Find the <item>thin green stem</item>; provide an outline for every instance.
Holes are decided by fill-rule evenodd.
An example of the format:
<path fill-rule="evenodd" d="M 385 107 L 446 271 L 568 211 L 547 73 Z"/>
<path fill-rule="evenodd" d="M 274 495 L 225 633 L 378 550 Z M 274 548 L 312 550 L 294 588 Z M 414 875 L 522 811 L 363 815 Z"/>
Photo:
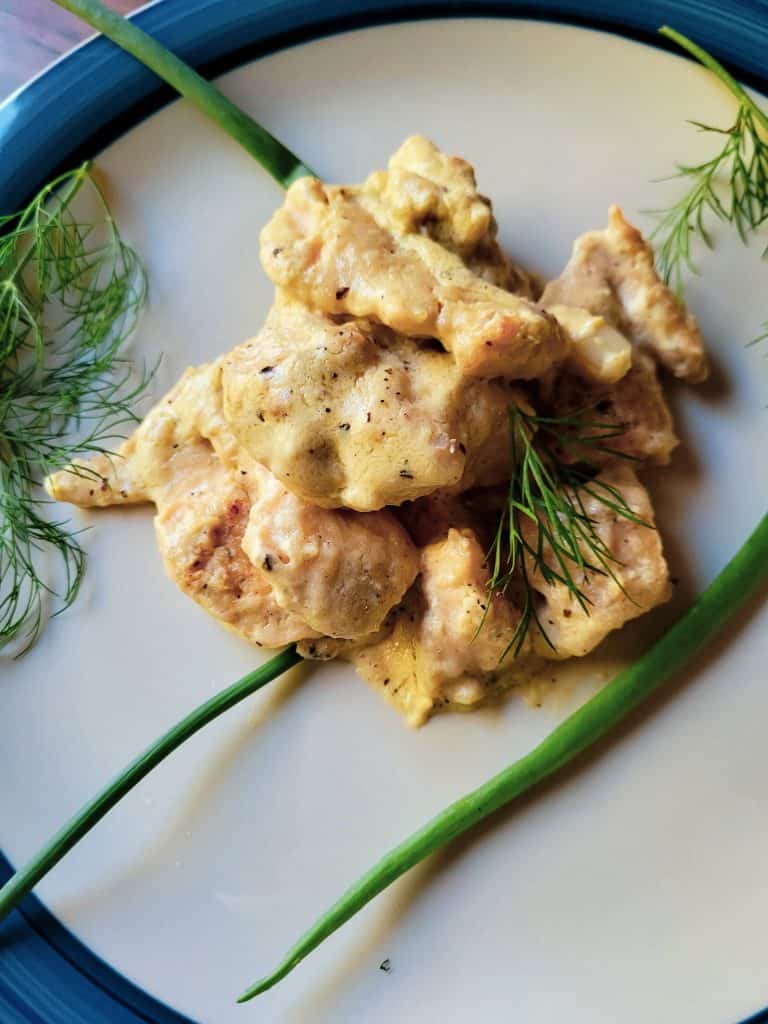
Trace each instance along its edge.
<path fill-rule="evenodd" d="M 53 0 L 60 6 L 75 14 L 136 58 L 196 106 L 249 152 L 280 185 L 286 188 L 294 181 L 305 176 L 314 176 L 314 172 L 276 138 L 195 71 L 129 20 L 109 10 L 98 0 Z"/>
<path fill-rule="evenodd" d="M 724 67 L 697 44 L 667 25 L 658 31 L 686 51 L 721 81 L 736 99 L 738 106 L 733 123 L 727 128 L 719 128 L 694 119 L 690 123 L 699 130 L 720 138 L 720 148 L 711 158 L 694 164 L 678 163 L 674 176 L 689 184 L 683 196 L 667 209 L 652 211 L 659 220 L 651 238 L 659 240 L 657 258 L 661 275 L 682 295 L 685 271 L 699 273 L 694 260 L 694 243 L 699 238 L 710 250 L 715 242 L 709 226 L 713 219 L 732 225 L 744 242 L 768 220 L 768 116 Z"/>
<path fill-rule="evenodd" d="M 665 25 L 659 29 L 659 33 L 674 42 L 689 53 L 723 82 L 740 103 L 749 107 L 764 129 L 768 131 L 768 117 L 754 102 L 744 89 L 736 80 L 716 59 L 690 39 L 669 26 Z"/>
<path fill-rule="evenodd" d="M 235 705 L 301 661 L 301 657 L 292 645 L 255 670 L 249 673 L 198 707 L 160 737 L 108 784 L 53 836 L 0 890 L 0 921 L 13 910 L 26 894 L 132 789 L 162 761 L 194 734 Z"/>
<path fill-rule="evenodd" d="M 532 751 L 475 790 L 456 801 L 386 855 L 347 890 L 345 894 L 298 940 L 277 969 L 247 989 L 238 1001 L 244 1002 L 272 987 L 294 969 L 316 947 L 410 868 L 567 764 L 602 737 L 638 705 L 708 645 L 740 607 L 768 580 L 768 513 L 748 540 L 688 611 L 644 656 L 624 671 L 560 725 Z"/>

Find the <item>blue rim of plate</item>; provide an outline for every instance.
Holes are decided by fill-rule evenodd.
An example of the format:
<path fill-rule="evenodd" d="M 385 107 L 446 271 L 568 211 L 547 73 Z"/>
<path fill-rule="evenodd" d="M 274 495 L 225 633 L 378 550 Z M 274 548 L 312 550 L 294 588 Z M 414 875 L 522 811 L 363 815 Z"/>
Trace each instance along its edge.
<path fill-rule="evenodd" d="M 608 31 L 666 49 L 675 49 L 655 33 L 658 27 L 668 22 L 724 61 L 744 82 L 768 93 L 768 0 L 659 0 L 629 5 L 620 0 L 421 0 L 335 0 L 320 4 L 305 0 L 161 0 L 134 15 L 134 21 L 209 78 L 288 46 L 359 27 L 402 21 L 444 17 L 495 16 L 555 21 Z M 92 156 L 175 96 L 148 71 L 99 36 L 64 57 L 0 106 L 0 141 L 3 150 L 0 213 L 13 212 L 59 170 Z M 93 953 L 73 935 L 32 895 L 0 927 L 0 1024 L 194 1024 L 138 987 Z M 0 885 L 13 873 L 13 867 L 0 852 Z M 742 1023 L 768 1022 L 767 1008 Z"/>

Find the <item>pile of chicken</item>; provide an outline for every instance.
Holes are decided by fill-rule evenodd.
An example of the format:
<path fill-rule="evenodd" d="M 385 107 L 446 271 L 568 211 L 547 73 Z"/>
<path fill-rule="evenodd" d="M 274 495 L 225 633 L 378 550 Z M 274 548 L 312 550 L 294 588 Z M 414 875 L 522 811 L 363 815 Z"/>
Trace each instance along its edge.
<path fill-rule="evenodd" d="M 614 206 L 607 228 L 579 237 L 562 275 L 542 288 L 499 249 L 490 202 L 478 193 L 472 167 L 415 136 L 360 187 L 329 186 L 312 177 L 296 181 L 261 236 L 261 260 L 277 291 L 262 332 L 210 364 L 187 371 L 113 458 L 97 457 L 47 480 L 51 496 L 84 507 L 153 502 L 158 545 L 172 580 L 207 611 L 257 646 L 297 643 L 305 657 L 345 657 L 415 725 L 438 707 L 475 705 L 511 678 L 525 659 L 584 656 L 611 631 L 669 597 L 668 571 L 657 531 L 594 502 L 588 507 L 600 537 L 615 558 L 614 577 L 593 573 L 583 579 L 586 613 L 567 587 L 533 574 L 538 616 L 548 635 L 531 628 L 517 657 L 503 656 L 522 614 L 511 593 L 491 593 L 485 555 L 511 473 L 508 420 L 511 407 L 557 416 L 588 408 L 624 430 L 611 444 L 634 460 L 598 453 L 600 473 L 645 524 L 653 524 L 653 509 L 634 469 L 667 462 L 677 441 L 656 369 L 693 381 L 704 379 L 708 367 L 697 325 L 655 274 L 652 249 Z"/>

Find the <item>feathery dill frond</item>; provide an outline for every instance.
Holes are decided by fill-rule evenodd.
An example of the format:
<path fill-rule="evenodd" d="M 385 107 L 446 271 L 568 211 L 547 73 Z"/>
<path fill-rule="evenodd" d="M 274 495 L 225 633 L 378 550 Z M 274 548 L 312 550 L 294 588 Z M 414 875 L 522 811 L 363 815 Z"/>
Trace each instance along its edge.
<path fill-rule="evenodd" d="M 135 419 L 131 406 L 147 385 L 152 373 L 136 374 L 122 353 L 146 299 L 146 278 L 135 251 L 123 240 L 87 163 L 47 184 L 22 212 L 0 218 L 0 647 L 18 640 L 26 651 L 36 640 L 42 627 L 48 598 L 57 598 L 61 611 L 76 598 L 86 561 L 81 546 L 65 523 L 49 515 L 50 502 L 39 489 L 42 477 L 85 454 L 107 451 Z M 72 204 L 83 188 L 90 189 L 99 211 L 94 221 L 78 219 Z M 59 560 L 64 582 L 56 594 L 51 581 L 55 574 L 41 567 L 43 558 L 53 553 Z"/>
<path fill-rule="evenodd" d="M 650 211 L 660 219 L 651 237 L 657 241 L 658 266 L 664 279 L 682 295 L 685 272 L 698 273 L 694 257 L 695 242 L 700 241 L 707 247 L 712 248 L 711 224 L 718 220 L 735 227 L 743 241 L 752 233 L 768 221 L 768 116 L 726 70 L 712 56 L 675 30 L 665 27 L 659 30 L 687 51 L 724 83 L 738 101 L 736 116 L 730 128 L 720 128 L 697 121 L 689 122 L 699 130 L 720 138 L 723 144 L 712 158 L 697 164 L 678 164 L 673 178 L 681 178 L 689 184 L 683 195 L 669 209 Z"/>
<path fill-rule="evenodd" d="M 599 477 L 596 468 L 587 462 L 568 463 L 554 453 L 572 447 L 580 452 L 587 448 L 627 458 L 608 443 L 625 431 L 622 425 L 591 420 L 576 413 L 561 417 L 540 417 L 512 407 L 509 414 L 509 432 L 513 469 L 508 493 L 486 561 L 491 571 L 489 590 L 504 593 L 513 585 L 522 592 L 521 618 L 501 658 L 518 655 L 531 628 L 536 628 L 550 647 L 555 650 L 537 613 L 534 578 L 537 574 L 547 584 L 561 584 L 567 588 L 581 608 L 588 613 L 590 603 L 584 588 L 591 574 L 608 575 L 623 590 L 615 571 L 618 561 L 597 530 L 596 523 L 586 506 L 592 500 L 619 517 L 649 527 L 630 507 L 618 489 Z"/>

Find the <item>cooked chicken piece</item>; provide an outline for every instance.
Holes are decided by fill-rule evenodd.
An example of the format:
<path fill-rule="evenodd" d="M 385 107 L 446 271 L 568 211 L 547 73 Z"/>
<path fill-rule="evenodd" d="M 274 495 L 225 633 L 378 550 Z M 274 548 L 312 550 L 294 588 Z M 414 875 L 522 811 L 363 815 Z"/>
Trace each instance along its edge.
<path fill-rule="evenodd" d="M 563 433 L 585 438 L 605 438 L 601 442 L 582 445 L 575 442 L 559 449 L 557 456 L 565 461 L 585 460 L 597 465 L 612 461 L 614 452 L 659 465 L 667 464 L 678 443 L 671 414 L 664 397 L 653 360 L 641 350 L 634 350 L 631 370 L 613 386 L 590 383 L 581 375 L 569 371 L 555 372 L 540 382 L 535 403 L 539 413 L 546 416 L 563 417 L 574 415 L 576 420 L 600 425 L 563 427 Z M 616 436 L 609 436 L 613 428 Z"/>
<path fill-rule="evenodd" d="M 318 635 L 303 620 L 282 608 L 276 600 L 270 581 L 249 562 L 240 545 L 248 519 L 250 497 L 238 479 L 229 472 L 197 427 L 197 411 L 190 395 L 204 393 L 206 371 L 188 371 L 166 397 L 153 409 L 112 460 L 97 456 L 80 464 L 80 476 L 64 470 L 52 475 L 45 484 L 52 497 L 84 507 L 101 507 L 111 504 L 153 502 L 156 506 L 155 528 L 159 547 L 170 578 L 209 613 L 249 641 L 272 647 Z"/>
<path fill-rule="evenodd" d="M 600 499 L 584 495 L 584 505 L 597 534 L 615 561 L 609 563 L 613 575 L 591 572 L 575 581 L 589 603 L 586 612 L 563 583 L 547 583 L 538 571 L 530 574 L 531 583 L 543 600 L 536 611 L 553 647 L 534 628 L 533 639 L 537 653 L 544 657 L 560 659 L 585 655 L 596 647 L 610 632 L 669 599 L 671 592 L 669 574 L 659 534 L 654 527 L 654 514 L 648 493 L 639 482 L 632 469 L 624 463 L 616 462 L 604 470 L 593 482 L 593 489 L 604 485 L 619 492 L 633 514 L 642 520 L 642 524 L 616 514 Z M 554 567 L 553 557 L 550 551 L 545 556 Z M 582 545 L 585 560 L 590 558 L 588 550 Z M 606 497 L 613 500 L 611 493 L 606 491 Z"/>
<path fill-rule="evenodd" d="M 98 462 L 94 469 L 104 474 L 103 489 L 90 478 L 66 472 L 54 474 L 47 483 L 52 496 L 84 506 L 108 504 L 110 494 L 115 502 L 150 500 L 157 504 L 156 530 L 169 573 L 184 591 L 250 639 L 272 646 L 303 637 L 318 637 L 317 627 L 306 624 L 318 621 L 320 633 L 353 638 L 377 630 L 390 608 L 400 600 L 417 574 L 418 556 L 404 529 L 389 512 L 370 515 L 310 507 L 288 492 L 261 466 L 240 450 L 221 413 L 221 368 L 217 363 L 188 372 L 147 417 L 111 463 Z M 262 600 L 249 603 L 246 624 L 239 606 L 229 606 L 228 600 L 239 602 L 244 594 Z M 259 517 L 269 510 L 270 520 L 262 524 Z M 273 555 L 280 561 L 279 568 L 270 564 Z"/>
<path fill-rule="evenodd" d="M 163 490 L 154 492 L 157 509 L 155 524 L 158 543 L 168 574 L 181 589 L 212 615 L 225 623 L 246 639 L 259 645 L 273 647 L 317 635 L 307 623 L 280 604 L 268 579 L 254 569 L 242 546 L 243 535 L 248 521 L 250 502 L 247 492 L 225 468 L 206 442 L 192 446 L 197 452 L 197 471 L 193 474 L 190 464 L 185 473 L 173 472 Z M 194 458 L 191 449 L 185 458 L 189 464 Z"/>
<path fill-rule="evenodd" d="M 566 368 L 593 382 L 607 384 L 617 383 L 629 370 L 632 363 L 632 347 L 627 339 L 601 316 L 595 316 L 584 309 L 556 304 L 549 307 L 548 311 L 555 316 L 569 338 L 570 344 L 569 353 L 565 363 Z"/>
<path fill-rule="evenodd" d="M 468 706 L 482 701 L 504 686 L 528 675 L 538 659 L 561 659 L 588 654 L 612 631 L 668 599 L 670 592 L 668 572 L 648 495 L 628 466 L 615 462 L 594 482 L 616 490 L 607 496 L 613 501 L 618 493 L 644 525 L 612 513 L 601 500 L 586 498 L 585 511 L 593 519 L 598 536 L 616 561 L 608 564 L 616 579 L 594 572 L 576 580 L 589 605 L 585 613 L 564 584 L 546 584 L 539 573 L 530 571 L 531 584 L 538 594 L 536 612 L 553 648 L 532 623 L 518 656 L 510 651 L 523 601 L 519 583 L 505 595 L 488 595 L 489 572 L 484 563 L 484 547 L 471 525 L 485 521 L 501 495 L 489 494 L 490 507 L 484 511 L 443 495 L 423 499 L 400 510 L 418 544 L 422 542 L 420 576 L 400 606 L 392 612 L 380 633 L 367 641 L 344 645 L 329 645 L 326 640 L 302 642 L 301 651 L 311 658 L 341 657 L 348 661 L 414 725 L 422 724 L 434 709 L 444 706 Z"/>
<path fill-rule="evenodd" d="M 475 703 L 486 696 L 489 672 L 495 679 L 499 671 L 502 657 L 507 650 L 520 618 L 520 612 L 502 596 L 488 593 L 489 573 L 484 563 L 485 553 L 472 529 L 455 530 L 451 528 L 445 539 L 429 545 L 422 551 L 420 584 L 426 606 L 418 634 L 422 688 L 435 700 L 465 705 Z"/>
<path fill-rule="evenodd" d="M 425 723 L 433 710 L 434 705 L 428 694 L 422 691 L 419 680 L 419 655 L 417 639 L 417 624 L 423 612 L 421 592 L 417 581 L 399 607 L 393 610 L 381 630 L 371 642 L 363 644 L 350 643 L 340 644 L 325 640 L 304 643 L 299 648 L 300 653 L 307 657 L 325 660 L 330 657 L 342 659 L 352 664 L 360 676 L 403 716 L 410 726 L 415 727 Z"/>
<path fill-rule="evenodd" d="M 282 607 L 298 615 L 320 633 L 333 638 L 352 638 L 364 636 L 378 630 L 390 609 L 399 602 L 415 578 L 419 568 L 418 552 L 405 531 L 390 512 L 357 513 L 343 510 L 328 510 L 306 503 L 289 492 L 266 470 L 262 470 L 242 547 L 254 564 L 263 568 Z M 248 475 L 253 478 L 257 463 Z"/>
<path fill-rule="evenodd" d="M 218 364 L 213 383 L 208 386 L 208 402 L 199 404 L 205 411 L 201 427 L 224 463 L 248 491 L 252 503 L 247 531 L 243 539 L 243 550 L 271 585 L 278 603 L 327 636 L 354 639 L 378 630 L 390 609 L 402 599 L 418 572 L 418 552 L 394 514 L 384 511 L 363 514 L 346 509 L 332 510 L 307 503 L 286 488 L 239 444 L 224 415 L 222 368 Z"/>
<path fill-rule="evenodd" d="M 433 334 L 450 350 L 463 374 L 484 378 L 502 376 L 512 379 L 531 379 L 539 376 L 565 357 L 569 348 L 567 337 L 553 317 L 528 301 L 492 285 L 472 272 L 458 257 L 426 236 L 409 235 L 400 240 L 401 246 L 417 256 L 436 276 L 439 310 Z"/>
<path fill-rule="evenodd" d="M 360 199 L 382 226 L 398 237 L 408 234 L 424 234 L 459 256 L 476 275 L 501 288 L 532 299 L 540 289 L 536 280 L 511 262 L 497 242 L 497 227 L 489 200 L 478 193 L 474 171 L 471 165 L 463 159 L 447 155 L 423 136 L 411 136 L 389 160 L 388 171 L 373 172 L 365 181 Z"/>
<path fill-rule="evenodd" d="M 655 271 L 653 250 L 638 230 L 626 221 L 620 209 L 615 205 L 610 208 L 608 227 L 604 230 L 588 232 L 575 242 L 571 259 L 558 279 L 547 284 L 540 301 L 546 309 L 558 305 L 582 307 L 594 315 L 601 315 L 635 344 L 647 351 L 675 376 L 695 382 L 705 379 L 708 373 L 708 362 L 697 323 L 667 286 L 662 282 Z"/>
<path fill-rule="evenodd" d="M 461 371 L 470 376 L 524 379 L 539 376 L 566 354 L 567 342 L 555 319 L 525 299 L 492 284 L 469 269 L 458 255 L 426 235 L 415 232 L 395 233 L 394 224 L 413 224 L 414 209 L 429 208 L 430 201 L 414 198 L 415 185 L 399 170 L 384 188 L 372 186 L 370 190 L 323 185 L 318 179 L 302 178 L 289 188 L 284 204 L 261 233 L 261 256 L 266 272 L 287 298 L 322 313 L 372 318 L 401 333 L 438 340 L 452 352 Z M 444 235 L 471 239 L 478 201 L 470 202 L 451 199 L 456 211 L 443 211 Z M 403 214 L 389 213 L 399 181 L 406 194 L 398 198 Z"/>
<path fill-rule="evenodd" d="M 188 369 L 174 386 L 150 412 L 130 437 L 121 444 L 114 455 L 97 454 L 77 461 L 68 469 L 53 473 L 45 480 L 45 487 L 52 498 L 84 508 L 154 502 L 153 494 L 166 486 L 172 474 L 184 475 L 190 468 L 193 473 L 197 471 L 200 458 L 197 413 L 185 399 L 190 389 L 199 385 L 200 369 Z"/>
<path fill-rule="evenodd" d="M 623 432 L 605 442 L 610 447 L 629 456 L 665 465 L 677 443 L 672 417 L 658 379 L 654 357 L 678 375 L 700 380 L 707 372 L 706 358 L 696 323 L 654 273 L 652 252 L 637 230 L 626 222 L 618 207 L 612 207 L 606 231 L 589 233 L 577 240 L 571 260 L 560 277 L 546 286 L 541 301 L 571 335 L 572 347 L 566 364 L 545 375 L 539 389 L 543 404 L 540 411 L 557 417 L 583 411 L 586 419 L 614 425 Z M 604 463 L 606 455 L 594 447 L 569 449 L 566 456 Z M 589 336 L 591 318 L 599 324 L 597 332 L 584 344 L 574 343 L 581 323 Z M 586 436 L 598 434 L 599 430 L 585 429 L 578 431 Z M 657 303 L 651 316 L 646 305 Z"/>
<path fill-rule="evenodd" d="M 136 446 L 135 435 L 121 445 L 114 456 L 96 454 L 73 464 L 70 468 L 52 474 L 45 480 L 45 489 L 54 500 L 70 503 L 82 508 L 94 508 L 125 504 L 144 504 L 150 501 L 144 483 L 135 476 L 136 467 L 131 458 Z"/>
<path fill-rule="evenodd" d="M 393 616 L 391 630 L 369 646 L 353 647 L 344 653 L 364 678 L 380 690 L 404 714 L 411 725 L 421 725 L 435 707 L 450 705 L 466 707 L 486 699 L 517 663 L 511 656 L 502 662 L 519 620 L 519 611 L 501 595 L 490 595 L 483 551 L 472 529 L 450 529 L 445 537 L 426 546 L 421 553 L 421 575 L 409 597 Z"/>
<path fill-rule="evenodd" d="M 509 406 L 524 403 L 522 394 L 504 381 L 466 380 L 450 354 L 419 345 L 415 340 L 363 319 L 340 323 L 296 304 L 277 303 L 260 334 L 223 358 L 224 416 L 241 445 L 297 496 L 319 505 L 368 511 L 414 499 L 437 489 L 494 485 L 510 476 L 509 447 L 504 441 Z"/>

